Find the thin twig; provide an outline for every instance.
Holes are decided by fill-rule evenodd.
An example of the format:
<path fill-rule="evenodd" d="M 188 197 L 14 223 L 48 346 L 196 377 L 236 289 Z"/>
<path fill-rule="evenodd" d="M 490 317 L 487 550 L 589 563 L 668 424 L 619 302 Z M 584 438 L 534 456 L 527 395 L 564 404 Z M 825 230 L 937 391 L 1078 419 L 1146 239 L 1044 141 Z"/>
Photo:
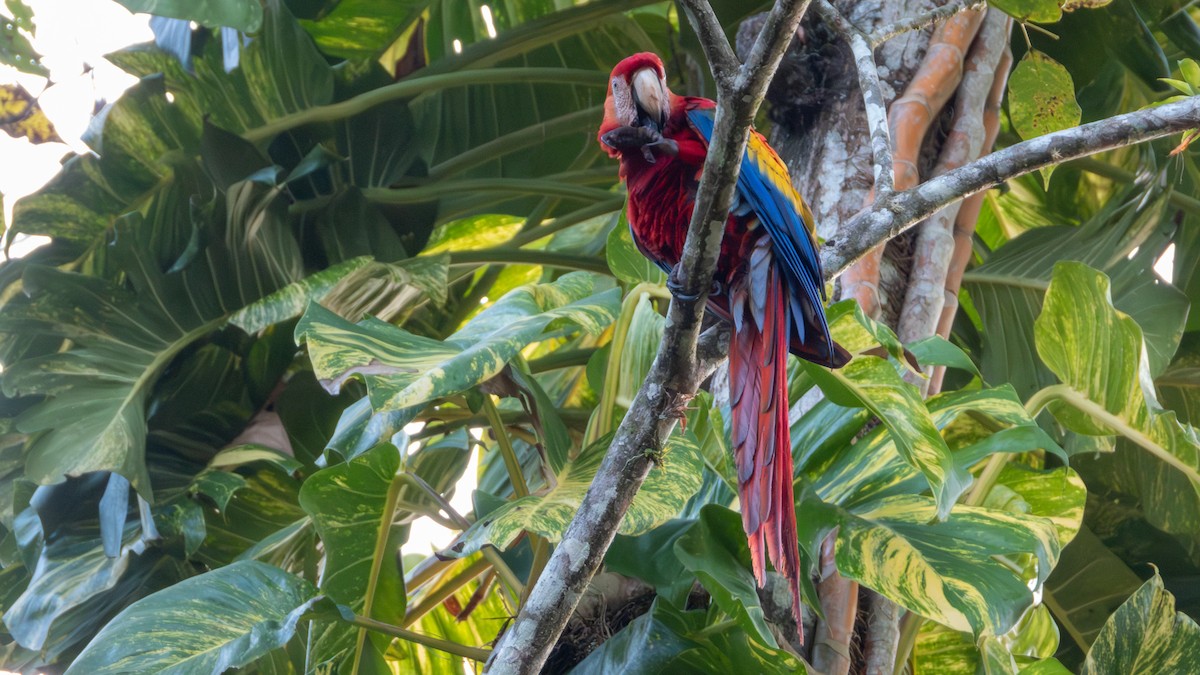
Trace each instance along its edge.
<path fill-rule="evenodd" d="M 835 29 L 849 45 L 854 56 L 869 129 L 874 166 L 873 171 L 875 194 L 879 197 L 892 192 L 894 185 L 894 171 L 886 103 L 878 75 L 878 67 L 873 54 L 873 49 L 864 32 L 850 22 L 827 0 L 819 0 L 815 7 L 821 17 Z"/>
<path fill-rule="evenodd" d="M 436 503 L 439 507 L 460 530 L 466 530 L 472 524 L 463 516 L 435 489 L 419 476 L 408 471 L 402 474 L 406 481 L 418 489 Z M 498 551 L 491 547 L 483 547 L 481 552 L 512 592 L 515 598 L 519 598 L 524 592 L 524 586 L 509 566 L 503 560 Z"/>
<path fill-rule="evenodd" d="M 382 622 L 362 616 L 356 615 L 349 622 L 358 627 L 388 635 L 461 657 L 481 662 L 486 660 L 490 655 L 491 651 L 481 648 L 471 647 L 455 642 L 418 633 L 390 624 Z"/>
<path fill-rule="evenodd" d="M 986 4 L 985 0 L 955 0 L 926 13 L 905 18 L 885 25 L 878 28 L 869 35 L 869 43 L 875 47 L 897 36 L 910 31 L 920 29 L 950 17 L 965 10 L 983 8 Z"/>

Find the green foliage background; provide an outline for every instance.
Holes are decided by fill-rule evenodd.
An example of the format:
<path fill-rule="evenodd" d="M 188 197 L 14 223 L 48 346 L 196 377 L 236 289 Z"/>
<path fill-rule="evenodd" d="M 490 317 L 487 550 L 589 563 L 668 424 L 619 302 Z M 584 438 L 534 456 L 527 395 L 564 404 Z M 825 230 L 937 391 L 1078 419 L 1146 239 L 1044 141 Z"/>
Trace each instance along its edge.
<path fill-rule="evenodd" d="M 0 266 L 0 661 L 7 669 L 82 672 L 456 672 L 479 661 L 520 605 L 581 500 L 617 423 L 648 370 L 663 329 L 664 277 L 640 257 L 627 233 L 615 167 L 593 141 L 610 66 L 634 50 L 672 54 L 677 89 L 701 93 L 677 63 L 703 63 L 695 37 L 673 4 L 646 0 L 501 0 L 487 5 L 498 37 L 492 38 L 477 0 L 409 0 L 393 3 L 310 0 L 122 1 L 131 8 L 200 24 L 166 45 L 136 45 L 108 57 L 141 81 L 104 111 L 88 140 L 96 154 L 72 156 L 46 187 L 16 203 L 8 234 L 44 234 L 52 243 Z M 828 309 L 834 337 L 858 356 L 839 372 L 796 364 L 791 398 L 818 386 L 826 397 L 792 426 L 802 559 L 815 575 L 821 542 L 832 536 L 837 570 L 907 609 L 901 653 L 913 673 L 1198 672 L 1200 533 L 1200 319 L 1188 311 L 1200 295 L 1200 207 L 1195 153 L 1162 141 L 1015 180 L 988 195 L 953 337 L 906 345 L 848 301 Z M 591 652 L 553 662 L 570 672 L 805 672 L 785 622 L 755 590 L 739 521 L 722 407 L 702 393 L 652 471 L 606 558 L 606 569 L 654 589 L 652 603 Z M 1054 0 L 994 3 L 1016 17 L 1049 23 L 1062 40 L 1018 33 L 1004 142 L 1138 108 L 1200 87 L 1198 59 L 1200 32 L 1190 9 L 1170 0 L 1121 0 L 1064 14 Z M 463 533 L 441 557 L 399 559 L 411 522 L 425 515 Z M 944 394 L 922 400 L 905 348 L 926 365 L 949 365 Z M 475 453 L 480 458 L 472 513 L 455 513 L 445 501 Z M 752 7 L 716 2 L 730 32 Z M 1151 269 L 1167 248 L 1174 249 L 1173 285 Z M 1049 110 L 1040 101 L 1049 93 L 1072 102 Z M 34 54 L 17 41 L 0 59 Z M 28 21 L 23 4 L 10 0 L 7 11 Z"/>

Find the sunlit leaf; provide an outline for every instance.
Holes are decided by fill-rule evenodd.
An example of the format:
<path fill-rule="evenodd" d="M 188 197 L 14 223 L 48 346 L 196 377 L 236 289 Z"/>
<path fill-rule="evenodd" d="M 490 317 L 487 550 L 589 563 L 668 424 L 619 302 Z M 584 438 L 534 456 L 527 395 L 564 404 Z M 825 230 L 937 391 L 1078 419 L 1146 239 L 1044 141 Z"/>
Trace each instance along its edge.
<path fill-rule="evenodd" d="M 63 142 L 55 130 L 53 125 L 34 97 L 22 86 L 17 84 L 0 85 L 0 130 L 15 138 L 23 138 L 34 144 L 50 142 Z"/>
<path fill-rule="evenodd" d="M 536 532 L 555 542 L 559 539 L 574 515 L 604 457 L 610 439 L 606 437 L 587 449 L 566 465 L 557 478 L 557 485 L 544 494 L 531 495 L 508 502 L 471 526 L 450 549 L 457 556 L 464 556 L 477 551 L 486 544 L 503 549 L 508 548 L 522 531 Z M 622 521 L 620 532 L 629 536 L 644 533 L 677 516 L 683 506 L 699 487 L 702 465 L 695 437 L 690 430 L 671 435 L 663 450 L 661 458 L 642 486 Z"/>
<path fill-rule="evenodd" d="M 357 325 L 342 320 L 318 306 L 312 305 L 295 330 L 297 340 L 306 343 L 317 375 L 331 392 L 337 392 L 346 378 L 360 375 L 367 385 L 372 407 L 377 413 L 412 408 L 442 396 L 460 392 L 494 376 L 516 355 L 553 323 L 577 326 L 595 334 L 613 320 L 618 293 L 616 289 L 592 296 L 593 277 L 585 273 L 570 273 L 552 283 L 524 286 L 504 296 L 443 342 L 421 337 L 371 318 Z"/>

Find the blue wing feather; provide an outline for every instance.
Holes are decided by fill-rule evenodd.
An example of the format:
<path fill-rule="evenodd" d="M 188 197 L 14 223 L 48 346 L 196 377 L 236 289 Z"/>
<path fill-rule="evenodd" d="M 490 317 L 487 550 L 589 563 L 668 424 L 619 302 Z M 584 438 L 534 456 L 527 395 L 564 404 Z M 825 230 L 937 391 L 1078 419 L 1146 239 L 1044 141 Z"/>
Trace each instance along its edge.
<path fill-rule="evenodd" d="M 823 274 L 819 255 L 808 225 L 801 216 L 796 202 L 799 198 L 789 185 L 785 187 L 777 184 L 770 174 L 769 159 L 754 156 L 759 152 L 771 152 L 769 148 L 758 151 L 749 144 L 742 158 L 735 198 L 741 203 L 735 205 L 733 211 L 738 213 L 747 207 L 755 212 L 771 238 L 775 255 L 792 287 L 802 289 L 805 296 L 815 307 L 820 307 L 825 297 Z M 687 112 L 688 121 L 707 143 L 711 141 L 714 124 L 714 111 L 710 109 L 694 109 Z M 804 341 L 804 317 L 793 310 L 793 319 L 799 338 Z"/>

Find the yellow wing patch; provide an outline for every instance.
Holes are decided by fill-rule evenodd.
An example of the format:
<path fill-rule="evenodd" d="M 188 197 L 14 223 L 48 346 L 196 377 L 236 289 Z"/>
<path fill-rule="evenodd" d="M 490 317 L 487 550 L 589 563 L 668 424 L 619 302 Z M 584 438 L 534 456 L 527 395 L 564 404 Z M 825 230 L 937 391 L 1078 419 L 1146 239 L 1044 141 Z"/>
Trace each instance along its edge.
<path fill-rule="evenodd" d="M 754 161 L 761 172 L 783 196 L 787 198 L 795 211 L 799 214 L 803 221 L 806 229 L 816 244 L 814 229 L 814 220 L 810 210 L 802 198 L 794 188 L 785 164 L 768 144 L 765 138 L 756 131 L 751 130 L 747 147 L 748 156 Z"/>

